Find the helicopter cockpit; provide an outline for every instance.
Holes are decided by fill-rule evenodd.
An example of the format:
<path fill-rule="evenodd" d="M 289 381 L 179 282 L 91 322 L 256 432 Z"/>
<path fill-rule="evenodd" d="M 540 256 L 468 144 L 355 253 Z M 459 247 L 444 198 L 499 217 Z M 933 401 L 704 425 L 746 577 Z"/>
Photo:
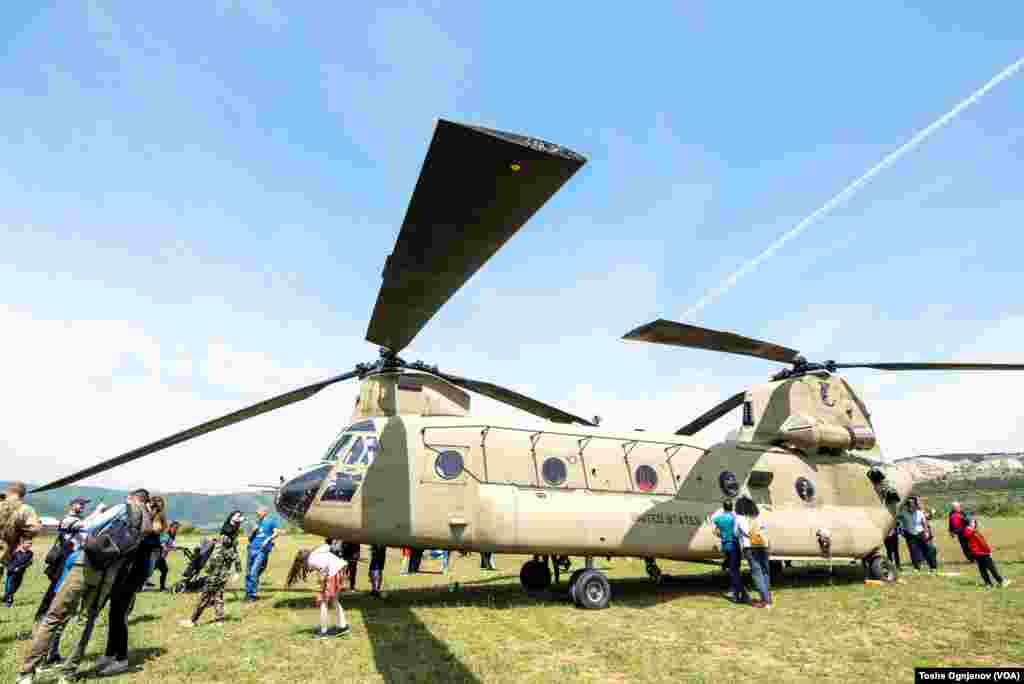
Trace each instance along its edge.
<path fill-rule="evenodd" d="M 327 478 L 328 482 L 320 501 L 332 503 L 350 503 L 365 479 L 366 471 L 374 461 L 379 446 L 376 428 L 372 420 L 365 420 L 346 427 L 331 444 L 318 465 L 308 468 L 287 482 L 279 489 L 275 504 L 281 515 L 296 524 L 300 524 Z"/>

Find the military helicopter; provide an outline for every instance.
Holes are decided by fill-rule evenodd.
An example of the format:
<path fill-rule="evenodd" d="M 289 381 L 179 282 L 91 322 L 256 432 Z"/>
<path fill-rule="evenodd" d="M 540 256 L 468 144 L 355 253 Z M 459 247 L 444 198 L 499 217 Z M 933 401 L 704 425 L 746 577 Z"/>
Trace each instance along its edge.
<path fill-rule="evenodd" d="M 461 377 L 420 362 L 408 363 L 398 356 L 440 308 L 586 161 L 569 149 L 537 139 L 441 120 L 436 128 L 393 252 L 387 259 L 366 339 L 380 347 L 379 358 L 345 373 L 287 392 L 102 462 L 34 490 L 41 491 L 61 487 L 210 432 L 308 398 L 330 385 L 354 378 L 361 382 L 350 422 L 315 463 L 272 489 L 279 513 L 309 533 L 367 544 L 532 555 L 519 572 L 524 589 L 545 590 L 575 556 L 586 562 L 568 578 L 569 595 L 580 608 L 604 608 L 612 597 L 610 583 L 592 562 L 596 556 L 645 557 L 651 578 L 659 578 L 656 558 L 716 562 L 722 557 L 708 519 L 724 498 L 750 498 L 768 515 L 775 560 L 820 559 L 823 555 L 863 562 L 870 576 L 892 575 L 876 552 L 912 482 L 905 470 L 882 461 L 866 407 L 834 370 L 852 365 L 807 363 L 792 350 L 738 336 L 660 320 L 631 332 L 627 338 L 746 354 L 793 364 L 768 383 L 728 399 L 674 434 L 606 430 L 591 421 L 492 383 Z M 743 404 L 743 426 L 725 442 L 707 449 L 685 438 Z M 549 421 L 539 424 L 470 415 L 470 391 L 492 398 Z M 890 369 L 909 364 L 858 364 Z M 944 368 L 981 367 L 968 364 L 939 364 Z"/>

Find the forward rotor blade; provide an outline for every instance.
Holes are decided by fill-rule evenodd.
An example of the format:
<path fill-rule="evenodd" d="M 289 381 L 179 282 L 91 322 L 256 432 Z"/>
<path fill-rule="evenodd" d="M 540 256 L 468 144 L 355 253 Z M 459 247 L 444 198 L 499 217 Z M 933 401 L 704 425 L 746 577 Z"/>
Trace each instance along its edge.
<path fill-rule="evenodd" d="M 307 399 L 328 386 L 358 376 L 360 371 L 353 371 L 296 389 L 180 432 L 147 445 L 128 452 L 32 490 L 33 493 L 43 492 L 65 486 L 199 436 L 296 402 Z"/>
<path fill-rule="evenodd" d="M 439 120 L 392 254 L 386 260 L 382 283 L 365 339 L 397 353 L 402 350 L 455 292 L 587 161 L 569 149 L 523 136 Z"/>
<path fill-rule="evenodd" d="M 720 403 L 683 427 L 676 431 L 675 435 L 684 435 L 689 436 L 694 434 L 716 421 L 738 407 L 743 403 L 746 393 L 745 391 L 737 394 Z"/>
<path fill-rule="evenodd" d="M 596 428 L 596 424 L 585 419 L 495 384 L 455 376 L 431 370 L 432 374 L 464 389 L 475 392 L 554 422 L 563 423 L 578 423 Z"/>
<path fill-rule="evenodd" d="M 796 350 L 738 335 L 734 333 L 709 329 L 661 319 L 645 324 L 626 334 L 623 339 L 710 350 L 750 356 L 785 363 L 792 363 L 799 354 Z"/>
<path fill-rule="evenodd" d="M 897 362 L 895 363 L 859 363 L 849 364 L 843 363 L 831 364 L 835 369 L 852 368 L 869 368 L 879 370 L 908 371 L 919 370 L 996 370 L 1010 370 L 1015 371 L 1024 370 L 1024 364 L 940 362 Z"/>

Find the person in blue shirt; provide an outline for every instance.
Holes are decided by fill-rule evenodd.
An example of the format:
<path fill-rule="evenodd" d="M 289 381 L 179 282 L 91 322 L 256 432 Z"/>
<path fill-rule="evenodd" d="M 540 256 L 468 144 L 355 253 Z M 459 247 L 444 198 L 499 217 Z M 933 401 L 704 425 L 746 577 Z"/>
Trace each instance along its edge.
<path fill-rule="evenodd" d="M 244 601 L 249 602 L 256 601 L 259 579 L 260 575 L 265 567 L 275 539 L 281 534 L 281 525 L 275 517 L 269 517 L 266 507 L 260 507 L 257 511 L 257 524 L 249 538 L 246 580 L 246 596 Z"/>
<path fill-rule="evenodd" d="M 741 554 L 739 541 L 736 537 L 735 528 L 736 517 L 733 511 L 733 502 L 728 499 L 723 501 L 722 510 L 712 517 L 711 522 L 715 525 L 714 534 L 721 540 L 720 547 L 725 559 L 730 581 L 730 591 L 725 595 L 737 603 L 749 603 L 750 599 L 742 580 L 740 569 L 741 565 Z"/>

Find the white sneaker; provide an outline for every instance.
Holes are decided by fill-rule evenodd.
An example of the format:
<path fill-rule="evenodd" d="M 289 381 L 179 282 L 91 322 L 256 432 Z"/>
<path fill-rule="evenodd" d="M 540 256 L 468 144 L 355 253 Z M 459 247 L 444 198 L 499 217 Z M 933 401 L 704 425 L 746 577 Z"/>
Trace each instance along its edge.
<path fill-rule="evenodd" d="M 196 626 L 196 623 L 192 622 L 193 621 L 189 619 L 185 619 L 178 622 L 179 625 L 183 627 L 191 628 Z"/>
<path fill-rule="evenodd" d="M 116 661 L 115 657 L 103 655 L 98 658 L 95 662 L 95 666 L 97 670 L 103 669 L 112 663 Z"/>
<path fill-rule="evenodd" d="M 1006 587 L 1010 585 L 1011 584 L 1011 580 L 1007 579 L 1004 579 L 1002 582 L 1001 586 L 1004 587 Z"/>
<path fill-rule="evenodd" d="M 33 684 L 34 680 L 34 674 L 31 673 L 19 675 L 16 680 L 15 684 Z"/>
<path fill-rule="evenodd" d="M 128 671 L 131 667 L 127 659 L 121 661 L 113 660 L 103 668 L 98 669 L 98 674 L 105 676 L 116 675 Z"/>

